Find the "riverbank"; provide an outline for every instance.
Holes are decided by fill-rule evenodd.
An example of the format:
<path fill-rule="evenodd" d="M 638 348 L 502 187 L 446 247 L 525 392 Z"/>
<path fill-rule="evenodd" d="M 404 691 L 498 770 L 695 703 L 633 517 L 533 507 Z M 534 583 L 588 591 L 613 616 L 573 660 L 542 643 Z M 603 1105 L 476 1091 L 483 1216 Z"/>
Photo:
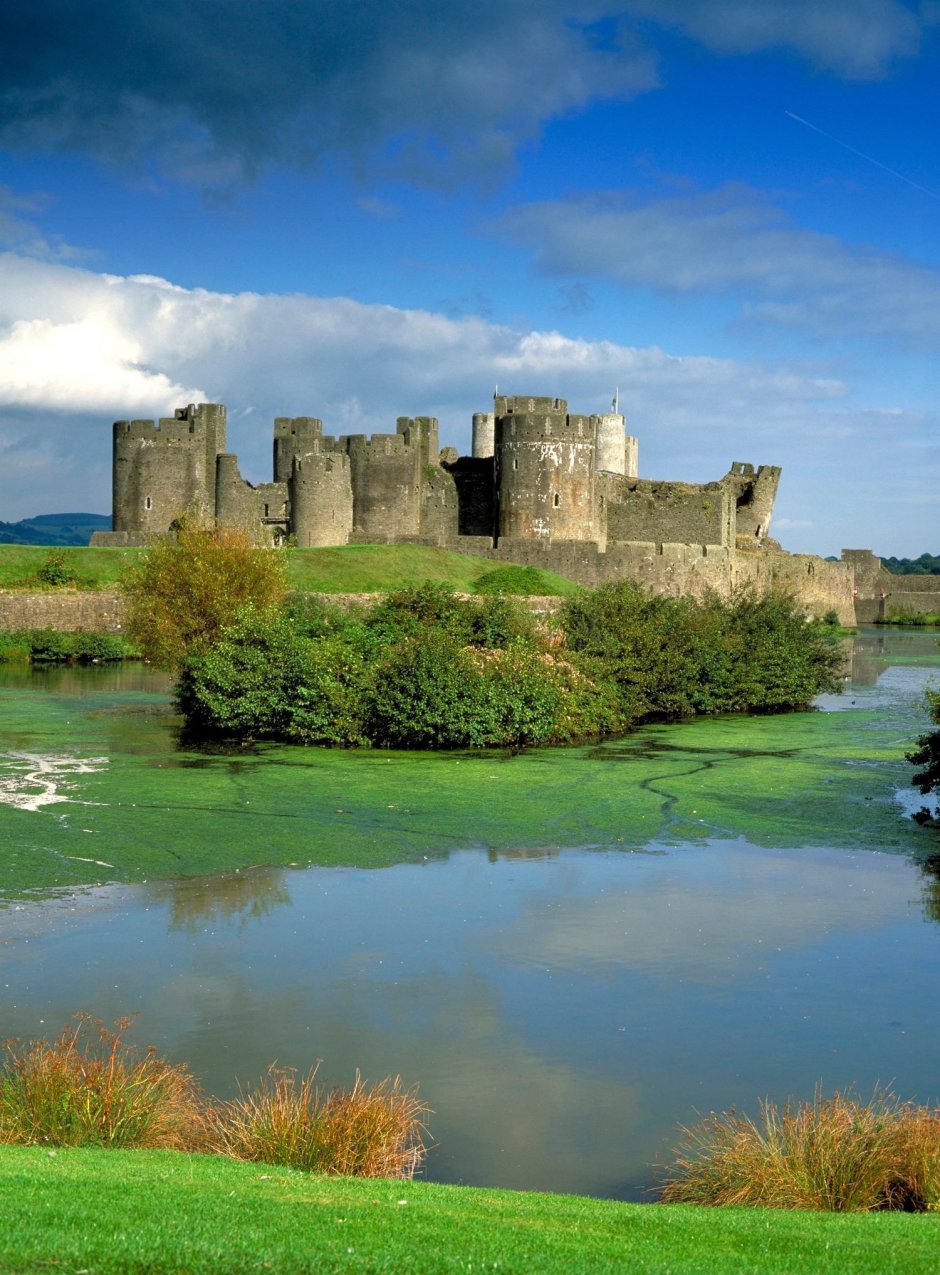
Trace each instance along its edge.
<path fill-rule="evenodd" d="M 96 1275 L 151 1271 L 212 1275 L 269 1269 L 279 1273 L 403 1271 L 418 1273 L 481 1271 L 560 1273 L 615 1271 L 691 1275 L 729 1275 L 760 1270 L 761 1275 L 800 1275 L 809 1270 L 844 1275 L 933 1275 L 940 1236 L 940 1217 L 933 1215 L 871 1214 L 851 1215 L 625 1204 L 607 1200 L 398 1181 L 312 1177 L 281 1168 L 182 1153 L 1 1147 L 0 1196 L 5 1223 L 0 1238 L 0 1269 L 11 1272 L 50 1268 L 94 1271 Z"/>

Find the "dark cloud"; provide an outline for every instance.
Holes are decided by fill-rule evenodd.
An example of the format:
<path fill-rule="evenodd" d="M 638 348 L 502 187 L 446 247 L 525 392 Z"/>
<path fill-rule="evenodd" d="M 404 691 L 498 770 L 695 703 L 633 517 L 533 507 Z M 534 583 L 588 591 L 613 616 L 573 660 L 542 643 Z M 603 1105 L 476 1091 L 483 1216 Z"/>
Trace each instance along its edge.
<path fill-rule="evenodd" d="M 397 165 L 432 171 L 444 157 L 477 166 L 504 162 L 520 139 L 532 134 L 543 120 L 602 96 L 628 97 L 655 85 L 654 60 L 627 37 L 597 42 L 589 25 L 601 6 L 580 0 L 542 4 L 537 10 L 519 0 L 475 3 L 414 0 L 401 5 L 347 0 L 162 0 L 158 3 L 129 3 L 125 0 L 46 0 L 40 5 L 13 1 L 0 10 L 0 141 L 12 147 L 75 150 L 122 165 L 140 164 L 154 154 L 173 175 L 209 185 L 238 181 L 270 162 L 308 163 L 329 152 L 350 152 L 364 161 L 384 144 L 395 143 Z"/>
<path fill-rule="evenodd" d="M 917 52 L 921 23 L 899 0 L 696 0 L 547 0 L 535 7 L 523 0 L 407 0 L 399 5 L 370 0 L 154 0 L 9 0 L 0 9 L 0 144 L 21 150 L 80 152 L 120 166 L 146 168 L 155 160 L 163 173 L 207 187 L 233 186 L 268 164 L 308 164 L 327 154 L 344 156 L 362 170 L 435 181 L 500 169 L 546 120 L 601 99 L 627 99 L 657 86 L 655 53 L 642 42 L 662 27 L 678 29 L 721 55 L 786 46 L 828 72 L 859 77 L 882 74 L 895 59 Z"/>

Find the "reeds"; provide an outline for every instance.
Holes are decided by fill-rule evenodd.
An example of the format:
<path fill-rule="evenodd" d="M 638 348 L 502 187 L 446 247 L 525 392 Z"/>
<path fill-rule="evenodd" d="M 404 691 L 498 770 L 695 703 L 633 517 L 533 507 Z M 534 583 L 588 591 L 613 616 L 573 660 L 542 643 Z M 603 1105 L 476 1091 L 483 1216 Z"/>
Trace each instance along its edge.
<path fill-rule="evenodd" d="M 846 1212 L 882 1210 L 923 1211 L 940 1203 L 940 1111 L 903 1102 L 888 1091 L 878 1089 L 866 1103 L 847 1092 L 826 1099 L 818 1088 L 811 1102 L 787 1103 L 781 1110 L 768 1101 L 762 1103 L 758 1122 L 736 1112 L 712 1113 L 697 1125 L 686 1129 L 662 1191 L 662 1202 L 722 1206 L 737 1205 Z"/>
<path fill-rule="evenodd" d="M 202 1127 L 202 1104 L 188 1068 L 161 1060 L 151 1045 L 142 1055 L 123 1041 L 133 1017 L 117 1019 L 113 1030 L 86 1014 L 78 1014 L 54 1041 L 6 1042 L 6 1057 L 0 1069 L 0 1142 L 71 1146 L 128 1147 L 190 1149 L 200 1144 Z"/>
<path fill-rule="evenodd" d="M 399 1077 L 389 1078 L 369 1087 L 358 1073 L 351 1090 L 327 1089 L 316 1083 L 317 1066 L 300 1078 L 291 1070 L 272 1067 L 266 1079 L 234 1100 L 213 1105 L 207 1115 L 208 1148 L 235 1158 L 289 1166 L 309 1172 L 370 1177 L 411 1178 L 426 1156 L 424 1119 L 429 1110 L 413 1089 L 404 1088 Z"/>

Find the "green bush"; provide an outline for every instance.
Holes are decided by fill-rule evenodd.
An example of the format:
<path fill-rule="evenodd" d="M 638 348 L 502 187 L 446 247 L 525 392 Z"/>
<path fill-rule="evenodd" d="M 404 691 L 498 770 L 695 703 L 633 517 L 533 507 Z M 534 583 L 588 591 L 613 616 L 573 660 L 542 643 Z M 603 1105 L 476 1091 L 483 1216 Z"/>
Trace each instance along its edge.
<path fill-rule="evenodd" d="M 55 587 L 59 587 L 75 583 L 78 577 L 74 567 L 70 565 L 64 553 L 60 550 L 51 550 L 46 556 L 37 571 L 37 577 L 42 583 Z"/>
<path fill-rule="evenodd" d="M 82 631 L 63 631 L 48 628 L 0 632 L 0 662 L 68 663 L 103 662 L 119 661 L 131 655 L 131 648 L 123 637 Z"/>
<path fill-rule="evenodd" d="M 289 737 L 294 701 L 305 674 L 305 642 L 279 613 L 245 607 L 231 624 L 223 627 L 215 640 L 194 645 L 184 659 L 176 688 L 177 705 L 186 719 L 187 726 L 199 734 L 232 734 L 241 737 Z"/>
<path fill-rule="evenodd" d="M 912 777 L 911 783 L 924 795 L 940 794 L 940 730 L 934 730 L 920 736 L 914 749 L 906 754 L 906 759 L 916 766 L 922 769 Z M 932 720 L 940 726 L 940 691 L 927 690 L 925 699 L 927 710 Z M 921 819 L 930 819 L 930 813 L 926 809 L 918 814 Z"/>
<path fill-rule="evenodd" d="M 468 643 L 472 639 L 473 608 L 468 600 L 458 597 L 450 586 L 429 581 L 419 586 L 403 588 L 392 593 L 369 611 L 365 619 L 366 627 L 381 645 L 391 645 L 424 632 L 436 631 L 449 636 L 460 643 Z"/>

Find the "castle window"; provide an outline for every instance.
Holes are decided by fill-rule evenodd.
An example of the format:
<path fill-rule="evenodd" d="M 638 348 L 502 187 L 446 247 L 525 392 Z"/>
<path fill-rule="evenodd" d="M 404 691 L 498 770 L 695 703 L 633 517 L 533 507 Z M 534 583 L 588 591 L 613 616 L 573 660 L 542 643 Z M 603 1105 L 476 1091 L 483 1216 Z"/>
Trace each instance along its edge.
<path fill-rule="evenodd" d="M 553 498 L 553 506 L 557 509 L 560 505 L 560 495 L 556 492 Z"/>
<path fill-rule="evenodd" d="M 146 510 L 152 510 L 152 499 L 149 495 L 145 498 L 144 505 Z"/>
<path fill-rule="evenodd" d="M 265 502 L 264 507 L 264 516 L 265 518 L 269 517 L 269 504 Z"/>
<path fill-rule="evenodd" d="M 518 470 L 518 461 L 515 457 L 513 460 L 513 468 L 514 470 Z"/>

